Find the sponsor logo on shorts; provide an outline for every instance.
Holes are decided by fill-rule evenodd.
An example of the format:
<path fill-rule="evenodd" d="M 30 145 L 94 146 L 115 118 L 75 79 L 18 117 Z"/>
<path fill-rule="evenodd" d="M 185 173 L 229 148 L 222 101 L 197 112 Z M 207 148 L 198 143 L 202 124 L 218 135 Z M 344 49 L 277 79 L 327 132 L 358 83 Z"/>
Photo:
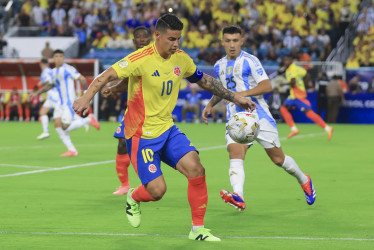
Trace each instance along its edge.
<path fill-rule="evenodd" d="M 149 172 L 154 173 L 157 171 L 157 167 L 153 164 L 150 164 L 148 168 Z"/>
<path fill-rule="evenodd" d="M 176 76 L 180 76 L 181 74 L 181 70 L 179 66 L 175 66 L 173 70 L 173 71 Z"/>

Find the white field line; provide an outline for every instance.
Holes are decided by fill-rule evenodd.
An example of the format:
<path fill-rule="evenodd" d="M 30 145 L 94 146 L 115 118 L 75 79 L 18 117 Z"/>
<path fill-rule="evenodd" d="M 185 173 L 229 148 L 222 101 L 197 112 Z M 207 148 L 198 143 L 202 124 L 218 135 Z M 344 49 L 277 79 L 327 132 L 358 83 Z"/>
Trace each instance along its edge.
<path fill-rule="evenodd" d="M 5 177 L 16 176 L 32 174 L 44 172 L 55 171 L 63 170 L 81 167 L 97 165 L 111 163 L 115 162 L 115 160 L 107 160 L 109 161 L 105 161 L 97 162 L 87 163 L 75 165 L 65 166 L 66 167 L 48 168 L 39 170 L 35 170 L 31 171 L 14 173 L 12 174 L 0 175 L 0 178 Z"/>
<path fill-rule="evenodd" d="M 26 175 L 51 171 L 56 171 L 74 168 L 81 167 L 97 165 L 111 163 L 115 162 L 115 160 L 109 160 L 107 161 L 95 162 L 76 165 L 67 166 L 63 167 L 50 167 L 52 168 L 45 167 L 45 169 L 22 172 L 14 173 L 12 174 L 0 175 L 0 178 L 14 176 Z M 323 135 L 326 133 L 313 133 L 311 134 L 301 135 L 293 137 L 293 139 L 300 139 L 308 137 L 313 137 L 321 135 Z M 220 146 L 207 147 L 199 149 L 197 150 L 201 151 L 205 151 L 217 149 L 226 148 L 226 145 L 218 145 Z M 13 165 L 14 167 L 20 166 L 32 168 L 34 166 L 18 165 Z M 9 166 L 13 166 L 11 165 L 13 164 L 0 164 L 0 166 L 4 165 Z M 281 141 L 288 139 L 285 137 L 280 138 Z M 42 167 L 34 167 L 35 168 L 44 168 Z M 253 142 L 256 143 L 258 142 Z M 98 145 L 101 146 L 103 145 Z"/>
<path fill-rule="evenodd" d="M 114 236 L 137 237 L 166 237 L 170 238 L 171 237 L 179 238 L 181 237 L 185 238 L 189 237 L 186 235 L 170 234 L 171 235 L 163 234 L 137 234 L 115 233 L 86 233 L 88 232 L 83 233 L 63 232 L 28 232 L 6 231 L 0 231 L 0 234 L 14 234 L 37 235 L 75 235 L 80 236 L 78 235 L 91 236 Z M 216 235 L 221 238 L 245 239 L 270 239 L 293 240 L 305 240 L 324 241 L 328 240 L 343 241 L 374 241 L 374 239 L 368 238 L 336 238 L 338 237 L 333 238 L 317 237 L 316 238 L 312 237 L 295 237 L 273 236 L 222 236 Z"/>
<path fill-rule="evenodd" d="M 23 165 L 7 164 L 0 164 L 0 166 L 14 167 L 23 168 L 48 168 L 50 167 L 35 166 Z"/>

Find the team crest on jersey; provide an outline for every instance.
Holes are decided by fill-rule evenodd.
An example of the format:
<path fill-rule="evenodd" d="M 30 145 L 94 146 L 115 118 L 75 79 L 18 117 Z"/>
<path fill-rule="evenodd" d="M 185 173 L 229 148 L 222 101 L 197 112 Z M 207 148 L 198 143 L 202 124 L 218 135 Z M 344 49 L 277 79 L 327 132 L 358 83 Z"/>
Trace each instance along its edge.
<path fill-rule="evenodd" d="M 154 173 L 157 171 L 157 167 L 153 164 L 150 164 L 148 168 L 149 172 Z"/>
<path fill-rule="evenodd" d="M 259 75 L 263 75 L 264 72 L 262 68 L 258 68 L 256 71 Z"/>
<path fill-rule="evenodd" d="M 121 127 L 118 127 L 116 131 L 117 134 L 121 133 Z"/>
<path fill-rule="evenodd" d="M 179 66 L 175 66 L 173 70 L 173 71 L 176 76 L 180 76 L 181 74 L 181 70 Z"/>
<path fill-rule="evenodd" d="M 118 65 L 118 66 L 122 68 L 126 68 L 128 66 L 128 62 L 125 60 L 123 60 L 119 62 Z"/>
<path fill-rule="evenodd" d="M 227 67 L 227 75 L 231 75 L 232 73 L 232 66 L 228 66 L 230 67 Z"/>

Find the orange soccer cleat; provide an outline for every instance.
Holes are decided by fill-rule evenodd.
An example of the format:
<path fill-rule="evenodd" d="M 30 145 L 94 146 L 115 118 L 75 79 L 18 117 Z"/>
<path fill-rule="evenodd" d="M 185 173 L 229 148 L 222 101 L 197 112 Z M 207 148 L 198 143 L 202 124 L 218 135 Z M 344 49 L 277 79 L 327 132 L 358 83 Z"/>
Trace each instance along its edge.
<path fill-rule="evenodd" d="M 220 195 L 223 201 L 228 204 L 234 207 L 240 211 L 244 210 L 246 207 L 246 205 L 242 197 L 236 193 L 234 192 L 232 193 L 224 189 L 220 191 Z"/>
<path fill-rule="evenodd" d="M 75 150 L 69 150 L 65 153 L 60 155 L 62 157 L 74 157 L 78 155 L 78 152 Z"/>
<path fill-rule="evenodd" d="M 100 130 L 100 126 L 99 122 L 95 119 L 94 115 L 90 114 L 88 116 L 90 120 L 90 125 L 94 127 L 98 130 Z"/>
<path fill-rule="evenodd" d="M 326 132 L 328 136 L 328 137 L 329 142 L 332 138 L 333 131 L 333 127 L 329 127 L 331 128 L 327 131 Z"/>
<path fill-rule="evenodd" d="M 113 192 L 113 195 L 122 195 L 127 194 L 127 193 L 130 188 L 130 186 L 128 185 L 124 186 L 121 186 L 117 188 L 115 192 Z"/>
<path fill-rule="evenodd" d="M 289 135 L 288 134 L 287 139 L 289 139 L 295 136 L 300 132 L 299 129 L 297 129 L 292 131 L 291 131 Z"/>

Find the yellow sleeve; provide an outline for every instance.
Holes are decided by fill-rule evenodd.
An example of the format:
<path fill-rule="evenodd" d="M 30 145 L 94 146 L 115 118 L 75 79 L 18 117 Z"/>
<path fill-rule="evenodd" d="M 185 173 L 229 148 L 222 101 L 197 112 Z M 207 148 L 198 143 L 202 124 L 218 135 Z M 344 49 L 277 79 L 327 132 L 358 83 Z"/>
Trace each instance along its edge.
<path fill-rule="evenodd" d="M 183 54 L 183 61 L 184 61 L 186 66 L 186 70 L 184 74 L 185 79 L 186 78 L 191 76 L 195 73 L 197 68 L 190 56 L 184 52 L 180 52 Z"/>
<path fill-rule="evenodd" d="M 112 67 L 116 72 L 118 76 L 119 79 L 122 79 L 127 78 L 131 76 L 140 76 L 141 74 L 140 68 L 141 62 L 144 62 L 144 60 L 140 59 L 133 61 L 132 61 L 128 58 L 134 53 L 131 53 L 131 54 L 112 65 Z"/>
<path fill-rule="evenodd" d="M 298 74 L 302 76 L 302 77 L 306 77 L 305 76 L 307 73 L 307 71 L 302 67 L 298 66 Z"/>

